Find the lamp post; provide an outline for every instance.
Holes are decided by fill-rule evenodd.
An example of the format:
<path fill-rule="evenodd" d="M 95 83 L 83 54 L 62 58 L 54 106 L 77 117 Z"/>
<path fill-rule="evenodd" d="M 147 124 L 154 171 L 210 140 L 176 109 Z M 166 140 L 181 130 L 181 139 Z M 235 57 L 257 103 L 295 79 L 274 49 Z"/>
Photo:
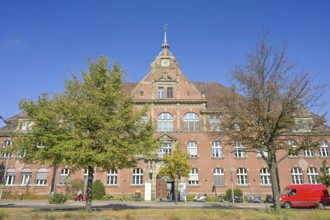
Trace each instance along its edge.
<path fill-rule="evenodd" d="M 232 203 L 234 204 L 234 196 L 233 181 L 232 169 L 231 154 L 231 147 L 230 145 L 228 146 L 229 158 L 230 174 L 231 190 Z"/>
<path fill-rule="evenodd" d="M 7 173 L 8 164 L 9 162 L 10 154 L 8 153 L 5 155 L 7 156 L 5 168 L 4 174 L 2 178 L 2 181 L 5 181 Z M 10 133 L 9 122 L 7 121 L 0 115 L 0 119 L 5 123 L 9 133 L 8 132 L 10 144 L 9 147 L 11 146 Z M 1 188 L 0 193 L 0 201 L 2 198 L 3 188 Z M 4 185 L 6 184 L 5 182 Z"/>

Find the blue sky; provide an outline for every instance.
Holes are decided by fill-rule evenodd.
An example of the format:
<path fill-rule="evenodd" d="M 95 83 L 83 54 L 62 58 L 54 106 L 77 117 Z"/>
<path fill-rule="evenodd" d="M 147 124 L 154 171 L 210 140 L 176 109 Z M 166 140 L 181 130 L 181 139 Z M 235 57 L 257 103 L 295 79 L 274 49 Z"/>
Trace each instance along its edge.
<path fill-rule="evenodd" d="M 35 99 L 42 93 L 51 93 L 63 91 L 65 79 L 70 78 L 70 71 L 78 74 L 80 70 L 86 70 L 87 66 L 86 57 L 94 58 L 100 55 L 106 55 L 114 62 L 118 62 L 127 72 L 126 81 L 135 82 L 140 80 L 148 73 L 151 63 L 160 51 L 164 33 L 162 28 L 165 23 L 169 24 L 168 39 L 173 54 L 181 65 L 181 70 L 191 81 L 216 81 L 226 86 L 230 85 L 228 74 L 231 66 L 244 63 L 245 54 L 254 47 L 255 43 L 262 33 L 267 32 L 272 40 L 278 45 L 285 44 L 288 50 L 287 54 L 290 61 L 295 63 L 298 71 L 308 71 L 315 75 L 315 82 L 330 83 L 330 1 L 326 0 L 179 0 L 158 1 L 154 0 L 30 0 L 1 0 L 0 5 L 0 98 L 1 102 L 0 115 L 7 118 L 19 113 L 18 103 L 22 98 Z M 330 112 L 330 104 L 326 104 L 318 113 Z M 329 90 L 322 99 L 326 103 L 330 103 Z"/>

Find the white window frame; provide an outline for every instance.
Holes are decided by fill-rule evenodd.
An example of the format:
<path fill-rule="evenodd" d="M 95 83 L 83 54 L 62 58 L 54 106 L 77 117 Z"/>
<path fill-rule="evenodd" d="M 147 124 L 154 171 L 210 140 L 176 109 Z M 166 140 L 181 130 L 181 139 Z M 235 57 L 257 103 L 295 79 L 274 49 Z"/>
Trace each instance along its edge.
<path fill-rule="evenodd" d="M 234 157 L 237 158 L 245 158 L 246 156 L 245 148 L 243 144 L 242 146 L 242 143 L 238 141 L 236 143 L 235 141 L 234 152 Z"/>
<path fill-rule="evenodd" d="M 32 175 L 32 170 L 30 169 L 26 169 L 26 171 L 24 170 L 21 171 L 20 182 L 19 186 L 20 185 L 21 186 L 26 186 L 30 185 L 30 183 Z"/>
<path fill-rule="evenodd" d="M 69 181 L 70 170 L 67 168 L 63 168 L 61 171 L 60 177 L 60 181 L 59 184 L 62 185 L 68 184 L 69 183 L 68 179 Z"/>
<path fill-rule="evenodd" d="M 224 170 L 221 168 L 218 167 L 213 170 L 214 180 L 214 185 L 217 186 L 225 186 L 225 179 Z M 219 182 L 221 183 L 216 183 Z"/>
<path fill-rule="evenodd" d="M 309 184 L 318 184 L 317 179 L 318 175 L 319 177 L 318 170 L 314 167 L 309 167 L 307 170 L 307 175 Z"/>
<path fill-rule="evenodd" d="M 220 114 L 211 114 L 209 115 L 210 131 L 219 131 L 221 130 L 220 123 Z"/>
<path fill-rule="evenodd" d="M 37 170 L 36 177 L 36 186 L 46 186 L 47 182 L 48 175 L 48 171 L 45 168 L 41 168 Z M 39 178 L 37 177 L 41 175 L 39 174 L 45 174 L 46 172 L 46 178 Z"/>
<path fill-rule="evenodd" d="M 198 156 L 198 145 L 196 141 L 188 141 L 187 144 L 187 150 L 190 155 L 190 158 L 197 158 Z"/>
<path fill-rule="evenodd" d="M 170 155 L 172 154 L 172 149 L 173 143 L 172 143 L 166 142 L 168 143 L 163 143 L 162 142 L 161 147 L 159 151 L 159 157 L 162 158 L 163 158 L 165 154 Z"/>
<path fill-rule="evenodd" d="M 118 183 L 118 174 L 117 170 L 109 170 L 107 173 L 107 185 L 117 185 Z"/>
<path fill-rule="evenodd" d="M 2 147 L 4 150 L 1 154 L 1 158 L 11 158 L 12 156 L 12 152 L 10 151 L 9 153 L 7 149 L 7 152 L 6 149 L 10 147 L 11 148 L 13 144 L 14 143 L 10 140 L 5 140 L 2 145 Z"/>
<path fill-rule="evenodd" d="M 270 186 L 271 184 L 271 179 L 270 175 L 269 170 L 268 168 L 261 168 L 260 171 L 260 175 L 261 185 Z"/>
<path fill-rule="evenodd" d="M 192 112 L 188 112 L 183 116 L 184 130 L 186 132 L 198 132 L 200 129 L 200 118 L 197 113 Z"/>
<path fill-rule="evenodd" d="M 295 141 L 293 140 L 288 140 L 287 142 L 289 147 L 295 149 L 297 149 L 298 148 Z M 289 154 L 288 156 L 292 158 L 300 157 L 299 156 L 299 152 L 295 153 L 297 154 Z"/>
<path fill-rule="evenodd" d="M 241 168 L 243 167 L 237 169 L 237 185 L 248 185 L 248 173 L 246 168 Z"/>
<path fill-rule="evenodd" d="M 160 132 L 164 132 L 173 131 L 174 129 L 174 120 L 173 115 L 167 112 L 163 112 L 159 114 L 157 118 L 157 131 Z"/>
<path fill-rule="evenodd" d="M 309 149 L 305 149 L 304 152 L 304 157 L 315 157 L 315 154 L 313 150 Z"/>
<path fill-rule="evenodd" d="M 158 88 L 157 92 L 158 96 L 157 95 L 158 99 L 164 99 L 165 97 L 165 87 L 163 86 L 158 86 Z"/>
<path fill-rule="evenodd" d="M 188 179 L 188 184 L 191 185 L 198 185 L 199 183 L 199 176 L 198 172 L 199 173 L 197 168 L 192 168 L 190 171 Z"/>
<path fill-rule="evenodd" d="M 323 157 L 330 157 L 330 153 L 329 146 L 328 142 L 326 140 L 322 140 L 320 143 L 320 156 Z"/>
<path fill-rule="evenodd" d="M 9 172 L 8 171 L 10 170 L 7 170 L 5 181 L 5 186 L 14 186 L 16 174 L 16 170 Z"/>
<path fill-rule="evenodd" d="M 293 167 L 291 170 L 292 182 L 294 184 L 302 184 L 304 183 L 303 178 L 303 174 L 301 168 L 297 167 Z"/>
<path fill-rule="evenodd" d="M 132 185 L 142 185 L 143 183 L 143 170 L 140 168 L 136 168 L 133 170 L 132 181 Z"/>
<path fill-rule="evenodd" d="M 222 158 L 223 156 L 223 150 L 221 141 L 212 141 L 212 157 L 215 158 Z"/>

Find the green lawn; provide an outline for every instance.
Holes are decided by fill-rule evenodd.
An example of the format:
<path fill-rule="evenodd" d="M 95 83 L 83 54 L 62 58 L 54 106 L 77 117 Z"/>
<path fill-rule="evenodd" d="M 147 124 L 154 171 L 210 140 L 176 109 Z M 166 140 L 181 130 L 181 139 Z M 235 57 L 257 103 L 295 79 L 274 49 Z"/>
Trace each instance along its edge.
<path fill-rule="evenodd" d="M 273 220 L 291 220 L 289 219 L 298 220 L 315 220 L 330 219 L 330 210 L 315 210 L 311 209 L 305 210 L 283 210 L 279 213 L 275 213 L 269 210 L 231 210 L 209 209 L 134 209 L 136 210 L 130 209 L 115 211 L 105 210 L 107 211 L 94 211 L 90 213 L 83 211 L 59 212 L 45 212 L 35 211 L 34 209 L 26 208 L 2 208 L 0 211 L 0 219 L 22 219 L 26 220 L 33 219 L 92 219 L 104 220 L 102 219 L 117 220 L 125 219 L 130 220 L 136 219 L 143 220 L 177 220 L 181 219 L 190 220 L 200 220 L 204 219 L 206 220 L 231 219 L 252 220 L 256 219 Z"/>

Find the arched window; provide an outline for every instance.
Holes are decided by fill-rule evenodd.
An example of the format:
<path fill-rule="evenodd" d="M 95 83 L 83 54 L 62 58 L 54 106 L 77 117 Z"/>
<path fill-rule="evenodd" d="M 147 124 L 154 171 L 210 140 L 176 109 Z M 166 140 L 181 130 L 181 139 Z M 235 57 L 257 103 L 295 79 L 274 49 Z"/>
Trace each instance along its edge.
<path fill-rule="evenodd" d="M 271 180 L 269 170 L 268 168 L 264 168 L 260 169 L 260 179 L 261 185 L 271 185 Z"/>
<path fill-rule="evenodd" d="M 198 169 L 196 168 L 192 168 L 189 174 L 188 183 L 188 184 L 193 185 L 197 185 L 199 184 L 199 180 Z"/>
<path fill-rule="evenodd" d="M 183 118 L 184 126 L 184 131 L 191 131 L 196 132 L 194 131 L 199 131 L 200 127 L 200 121 L 199 117 L 196 113 L 190 112 L 191 113 L 186 113 Z"/>
<path fill-rule="evenodd" d="M 320 142 L 320 156 L 323 157 L 328 157 L 330 156 L 329 145 L 327 141 L 325 140 L 324 140 Z"/>
<path fill-rule="evenodd" d="M 302 171 L 299 167 L 295 167 L 291 169 L 292 183 L 295 184 L 303 184 L 303 176 Z"/>
<path fill-rule="evenodd" d="M 314 151 L 310 148 L 308 148 L 304 150 L 304 157 L 314 157 L 315 156 Z M 306 146 L 311 146 L 311 145 L 310 141 L 305 141 L 304 144 Z"/>
<path fill-rule="evenodd" d="M 215 168 L 214 171 L 214 185 L 217 186 L 224 186 L 225 184 L 224 170 L 221 168 Z"/>
<path fill-rule="evenodd" d="M 317 184 L 318 182 L 317 183 L 318 172 L 316 168 L 312 167 L 311 167 L 307 169 L 307 173 L 309 184 Z"/>
<path fill-rule="evenodd" d="M 240 185 L 248 185 L 248 174 L 246 169 L 244 168 L 241 168 L 237 169 L 237 184 Z"/>
<path fill-rule="evenodd" d="M 36 185 L 39 186 L 45 186 L 47 182 L 48 172 L 49 171 L 45 168 L 41 168 L 37 170 L 36 179 Z"/>
<path fill-rule="evenodd" d="M 212 144 L 212 157 L 216 158 L 220 158 L 223 157 L 223 153 L 222 146 L 220 141 L 213 141 Z"/>
<path fill-rule="evenodd" d="M 135 185 L 142 185 L 143 183 L 143 170 L 141 168 L 137 168 L 133 170 L 133 175 L 132 184 Z"/>
<path fill-rule="evenodd" d="M 107 185 L 117 185 L 118 179 L 118 174 L 117 170 L 109 170 L 107 174 Z"/>
<path fill-rule="evenodd" d="M 195 141 L 189 141 L 187 144 L 187 150 L 190 155 L 191 158 L 197 158 L 198 156 L 198 151 L 197 142 Z"/>
<path fill-rule="evenodd" d="M 172 131 L 173 131 L 173 117 L 170 113 L 166 113 L 166 112 L 158 115 L 157 120 L 157 131 L 161 132 Z"/>
<path fill-rule="evenodd" d="M 28 168 L 24 168 L 23 170 L 22 168 L 20 179 L 20 186 L 28 186 L 30 183 L 31 178 L 32 174 L 32 169 Z"/>

